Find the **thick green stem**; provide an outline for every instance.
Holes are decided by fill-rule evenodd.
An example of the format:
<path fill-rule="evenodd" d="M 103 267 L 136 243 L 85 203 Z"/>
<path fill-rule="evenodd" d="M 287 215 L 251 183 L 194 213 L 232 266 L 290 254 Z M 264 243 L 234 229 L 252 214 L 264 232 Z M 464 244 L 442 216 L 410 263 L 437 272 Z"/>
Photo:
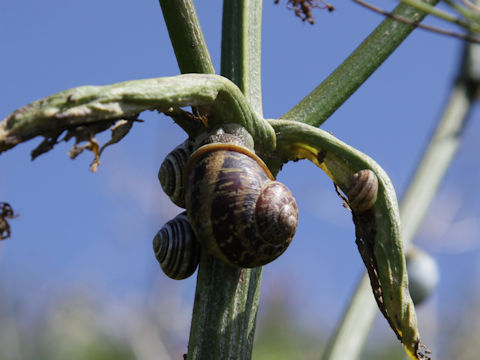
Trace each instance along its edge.
<path fill-rule="evenodd" d="M 194 5 L 192 0 L 159 0 L 162 11 L 179 67 L 182 73 L 201 73 L 214 74 L 215 72 L 206 44 L 195 9 Z"/>
<path fill-rule="evenodd" d="M 391 54 L 414 29 L 415 27 L 387 18 L 370 34 L 348 58 L 325 80 L 293 108 L 281 117 L 287 119 L 294 119 L 315 126 L 319 126 L 345 102 Z M 401 2 L 392 13 L 414 22 L 419 22 L 427 15 Z M 426 0 L 428 4 L 435 5 L 439 0 Z"/>
<path fill-rule="evenodd" d="M 222 53 L 221 74 L 235 83 L 243 92 L 256 112 L 262 114 L 261 81 L 260 67 L 261 59 L 261 25 L 262 1 L 244 1 L 224 1 L 222 44 Z"/>
<path fill-rule="evenodd" d="M 475 45 L 468 45 L 463 67 L 458 80 L 453 88 L 447 105 L 421 161 L 400 206 L 400 214 L 402 221 L 402 230 L 405 247 L 412 242 L 423 220 L 441 182 L 457 151 L 461 140 L 461 135 L 470 110 L 479 84 L 478 75 L 474 73 L 473 58 L 471 52 L 480 49 Z M 324 355 L 323 360 L 357 359 L 366 341 L 377 312 L 375 302 L 365 274 L 362 278 L 335 334 L 330 342 Z"/>
<path fill-rule="evenodd" d="M 203 252 L 199 268 L 189 344 L 188 359 L 203 359 L 208 360 L 219 359 L 246 360 L 251 359 L 261 280 L 261 268 L 251 269 L 239 269 L 228 266 L 210 255 Z M 222 42 L 222 75 L 230 79 L 239 86 L 256 113 L 261 114 L 260 71 L 260 38 L 261 2 L 254 0 L 226 0 L 224 4 Z M 261 140 L 256 135 L 254 140 Z"/>

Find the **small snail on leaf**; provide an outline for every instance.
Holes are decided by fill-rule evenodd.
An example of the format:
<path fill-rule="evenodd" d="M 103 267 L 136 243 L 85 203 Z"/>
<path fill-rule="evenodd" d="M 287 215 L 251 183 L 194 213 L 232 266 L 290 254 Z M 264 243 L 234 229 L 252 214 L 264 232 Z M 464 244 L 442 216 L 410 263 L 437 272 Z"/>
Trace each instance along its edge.
<path fill-rule="evenodd" d="M 253 140 L 246 130 L 239 126 L 228 124 L 203 137 L 197 141 L 196 149 L 189 158 L 183 170 L 180 166 L 171 167 L 184 175 L 183 182 L 175 181 L 171 182 L 185 187 L 185 205 L 191 226 L 197 238 L 210 253 L 231 266 L 252 268 L 264 265 L 274 260 L 284 252 L 293 238 L 298 220 L 298 208 L 294 197 L 286 186 L 276 181 L 266 165 L 253 151 Z M 183 236 L 182 232 L 168 232 L 168 237 Z M 184 159 L 172 154 L 166 158 L 179 159 Z M 166 225 L 173 226 L 171 222 Z"/>
<path fill-rule="evenodd" d="M 364 212 L 373 207 L 377 199 L 378 187 L 378 181 L 377 177 L 373 171 L 368 169 L 363 169 L 352 175 L 349 180 L 349 186 L 346 192 L 348 199 L 348 205 L 353 211 L 359 213 Z"/>

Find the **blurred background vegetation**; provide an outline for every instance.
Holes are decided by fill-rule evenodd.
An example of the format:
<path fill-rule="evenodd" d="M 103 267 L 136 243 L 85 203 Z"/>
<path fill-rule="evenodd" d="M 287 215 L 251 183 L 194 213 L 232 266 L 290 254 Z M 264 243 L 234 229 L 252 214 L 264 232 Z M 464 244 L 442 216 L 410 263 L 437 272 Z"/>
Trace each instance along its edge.
<path fill-rule="evenodd" d="M 12 303 L 7 307 L 4 298 L 0 304 L 0 359 L 5 360 L 78 360 L 102 360 L 117 359 L 158 360 L 181 359 L 186 348 L 190 318 L 191 306 L 183 300 L 180 293 L 162 296 L 163 291 L 175 292 L 174 288 L 160 280 L 148 293 L 138 295 L 120 302 L 105 303 L 102 293 L 83 291 L 79 289 L 64 289 L 65 295 L 60 296 L 48 304 L 47 311 L 31 316 L 25 315 L 25 301 L 21 299 L 8 299 Z M 326 325 L 323 331 L 307 327 L 296 319 L 291 298 L 288 294 L 288 288 L 276 288 L 274 292 L 269 292 L 267 298 L 263 300 L 256 335 L 253 360 L 266 360 L 318 359 L 324 348 L 329 336 L 330 326 Z M 478 358 L 480 331 L 480 298 L 470 297 L 468 306 L 442 319 L 441 325 L 431 312 L 431 303 L 418 309 L 425 334 L 436 327 L 448 329 L 448 339 L 441 345 L 442 359 L 474 360 Z M 373 360 L 380 359 L 399 360 L 406 359 L 403 349 L 391 335 L 380 318 L 374 329 L 369 342 L 361 358 Z M 462 318 L 453 318 L 461 314 Z"/>

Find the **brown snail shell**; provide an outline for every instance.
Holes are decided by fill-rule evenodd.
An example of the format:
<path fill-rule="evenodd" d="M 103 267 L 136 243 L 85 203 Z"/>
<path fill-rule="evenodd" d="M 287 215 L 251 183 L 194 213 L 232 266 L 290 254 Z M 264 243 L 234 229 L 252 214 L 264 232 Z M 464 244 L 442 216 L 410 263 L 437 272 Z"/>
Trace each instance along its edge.
<path fill-rule="evenodd" d="M 189 157 L 190 157 L 192 151 L 192 147 L 188 139 L 186 141 L 179 145 L 166 156 L 161 165 L 158 174 L 158 178 L 164 191 L 177 206 L 185 208 L 185 194 L 183 181 L 184 179 L 184 169 Z"/>
<path fill-rule="evenodd" d="M 178 280 L 184 279 L 192 275 L 198 266 L 200 258 L 200 250 L 201 246 L 195 236 L 185 212 L 183 212 L 168 222 L 158 231 L 153 240 L 153 247 L 155 255 L 164 273 L 171 278 Z"/>
<path fill-rule="evenodd" d="M 257 267 L 271 262 L 285 251 L 294 236 L 298 220 L 298 208 L 294 197 L 285 185 L 275 181 L 271 173 L 261 159 L 247 148 L 230 141 L 230 143 L 213 143 L 201 146 L 192 155 L 185 168 L 186 206 L 191 225 L 199 239 L 210 253 L 228 264 L 239 267 Z"/>
<path fill-rule="evenodd" d="M 365 169 L 359 171 L 351 176 L 350 181 L 350 185 L 346 193 L 348 198 L 348 203 L 351 209 L 355 212 L 363 212 L 372 208 L 376 201 L 378 190 L 378 180 L 376 174 L 371 170 Z"/>

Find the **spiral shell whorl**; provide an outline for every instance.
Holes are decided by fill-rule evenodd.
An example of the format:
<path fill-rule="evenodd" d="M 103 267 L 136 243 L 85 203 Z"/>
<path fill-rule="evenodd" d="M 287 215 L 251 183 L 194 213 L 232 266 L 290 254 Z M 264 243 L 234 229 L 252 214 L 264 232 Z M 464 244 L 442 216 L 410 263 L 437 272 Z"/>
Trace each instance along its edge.
<path fill-rule="evenodd" d="M 268 242 L 274 245 L 280 245 L 286 241 L 290 243 L 295 233 L 298 221 L 298 209 L 295 198 L 288 188 L 283 184 L 277 181 L 273 181 L 267 183 L 263 188 L 257 200 L 256 207 L 256 220 L 258 228 L 263 238 Z"/>
<path fill-rule="evenodd" d="M 185 211 L 168 222 L 158 231 L 153 240 L 153 247 L 155 255 L 164 273 L 171 278 L 178 280 L 184 279 L 192 275 L 195 271 L 199 263 L 200 257 L 200 246 L 191 227 Z"/>
<path fill-rule="evenodd" d="M 184 168 L 192 152 L 192 148 L 188 140 L 178 146 L 167 155 L 162 163 L 158 173 L 158 178 L 164 191 L 177 206 L 185 208 L 185 195 L 183 179 Z"/>
<path fill-rule="evenodd" d="M 349 205 L 352 210 L 356 212 L 363 212 L 369 210 L 376 202 L 378 190 L 378 180 L 376 174 L 371 170 L 365 169 L 359 171 L 351 176 L 350 181 L 350 186 L 347 191 Z"/>

